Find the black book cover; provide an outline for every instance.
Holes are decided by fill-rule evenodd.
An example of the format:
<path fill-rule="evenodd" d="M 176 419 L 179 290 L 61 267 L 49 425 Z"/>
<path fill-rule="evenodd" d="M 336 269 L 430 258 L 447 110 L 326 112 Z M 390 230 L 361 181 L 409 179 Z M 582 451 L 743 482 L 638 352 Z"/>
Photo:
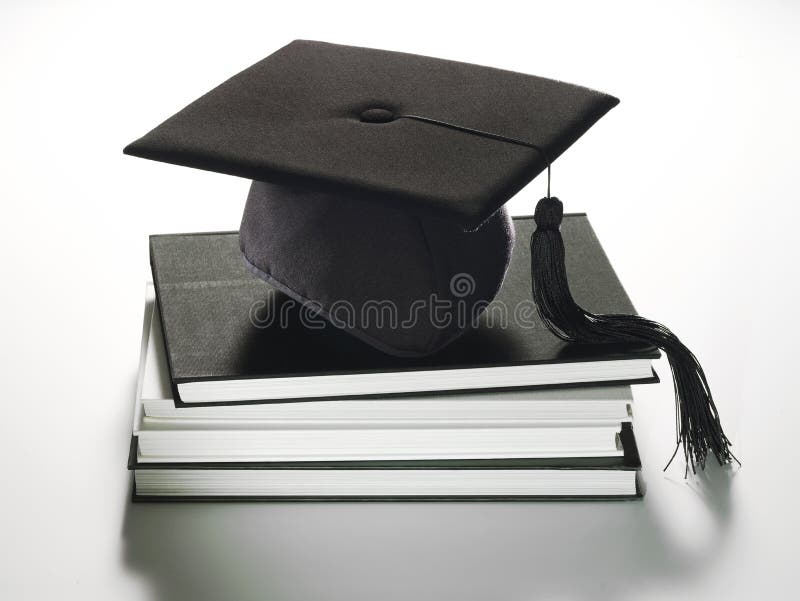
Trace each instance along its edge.
<path fill-rule="evenodd" d="M 486 325 L 488 311 L 483 314 L 479 325 L 438 353 L 422 358 L 397 358 L 381 353 L 329 324 L 311 329 L 304 325 L 301 305 L 250 273 L 241 259 L 237 232 L 155 235 L 150 237 L 150 258 L 176 406 L 181 404 L 176 384 L 185 382 L 358 373 L 425 370 L 626 359 L 657 359 L 658 349 L 617 345 L 578 345 L 563 342 L 545 328 L 533 309 L 525 315 L 533 324 L 523 328 L 510 318 L 505 327 Z M 585 214 L 565 215 L 562 226 L 570 284 L 577 302 L 591 311 L 603 313 L 632 313 L 636 312 L 605 254 Z M 535 226 L 532 217 L 514 218 L 517 240 L 507 275 L 495 301 L 511 309 L 527 302 L 531 308 L 529 239 Z M 652 378 L 635 382 L 656 381 L 655 373 Z"/>

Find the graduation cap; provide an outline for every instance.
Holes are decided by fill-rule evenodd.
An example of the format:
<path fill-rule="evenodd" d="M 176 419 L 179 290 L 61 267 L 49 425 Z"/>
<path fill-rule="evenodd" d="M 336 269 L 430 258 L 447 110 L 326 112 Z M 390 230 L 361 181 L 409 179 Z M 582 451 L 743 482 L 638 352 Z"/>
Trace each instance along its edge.
<path fill-rule="evenodd" d="M 559 337 L 572 343 L 643 343 L 661 348 L 669 358 L 675 384 L 678 413 L 678 441 L 690 466 L 703 465 L 709 451 L 723 464 L 733 459 L 703 371 L 695 357 L 665 326 L 636 315 L 592 314 L 576 304 L 568 288 L 560 230 L 563 204 L 549 193 L 550 164 L 619 101 L 611 95 L 567 83 L 498 69 L 402 53 L 308 41 L 295 41 L 218 86 L 124 149 L 126 154 L 253 179 L 241 224 L 240 241 L 244 263 L 260 277 L 381 351 L 402 356 L 426 355 L 438 351 L 470 326 L 473 320 L 411 320 L 402 327 L 393 319 L 354 323 L 346 318 L 372 304 L 392 303 L 400 315 L 408 315 L 425 299 L 458 300 L 476 315 L 497 293 L 510 260 L 514 231 L 503 205 L 535 177 L 547 169 L 548 193 L 535 208 L 536 229 L 531 240 L 532 294 L 543 322 Z"/>

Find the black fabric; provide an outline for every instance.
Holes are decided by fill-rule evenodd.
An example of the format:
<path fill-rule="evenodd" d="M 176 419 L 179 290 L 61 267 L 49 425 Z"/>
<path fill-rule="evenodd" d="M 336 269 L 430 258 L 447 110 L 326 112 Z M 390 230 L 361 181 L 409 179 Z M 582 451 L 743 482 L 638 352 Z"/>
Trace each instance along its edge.
<path fill-rule="evenodd" d="M 553 161 L 619 101 L 615 97 L 563 82 L 491 68 L 401 53 L 297 40 L 214 89 L 124 149 L 132 155 L 271 182 L 338 194 L 342 197 L 386 204 L 407 212 L 448 218 L 466 229 L 474 229 L 546 167 L 546 157 Z M 541 147 L 544 152 L 408 118 L 388 119 L 387 113 L 371 111 L 378 108 L 395 115 L 415 115 L 525 141 Z"/>
<path fill-rule="evenodd" d="M 469 233 L 450 221 L 412 215 L 379 205 L 328 194 L 253 181 L 240 228 L 240 247 L 248 266 L 257 275 L 301 303 L 316 303 L 322 316 L 381 351 L 398 356 L 421 356 L 436 352 L 468 328 L 498 292 L 511 257 L 514 240 L 514 227 L 504 208 L 499 210 L 477 230 Z M 468 319 L 449 318 L 446 325 L 431 313 L 434 302 L 456 308 Z"/>

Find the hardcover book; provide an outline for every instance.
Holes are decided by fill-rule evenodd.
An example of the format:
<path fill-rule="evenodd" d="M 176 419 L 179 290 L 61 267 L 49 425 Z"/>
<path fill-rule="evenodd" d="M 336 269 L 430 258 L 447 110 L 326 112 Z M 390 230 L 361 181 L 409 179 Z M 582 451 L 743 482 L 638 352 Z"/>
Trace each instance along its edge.
<path fill-rule="evenodd" d="M 616 457 L 512 459 L 393 461 L 244 462 L 234 463 L 195 462 L 191 463 L 143 463 L 138 460 L 137 438 L 132 436 L 128 467 L 134 473 L 134 500 L 494 500 L 607 499 L 633 499 L 642 495 L 637 475 L 641 465 L 631 424 L 623 424 L 620 439 L 624 453 Z"/>
<path fill-rule="evenodd" d="M 527 243 L 535 226 L 531 217 L 514 219 L 517 241 L 506 277 L 495 300 L 480 315 L 474 328 L 441 351 L 423 358 L 397 358 L 377 351 L 314 315 L 314 306 L 300 304 L 251 274 L 241 259 L 237 232 L 161 235 L 150 237 L 151 261 L 175 405 L 205 403 L 219 404 L 307 398 L 332 398 L 365 395 L 417 394 L 421 392 L 622 383 L 628 384 L 657 381 L 650 362 L 659 356 L 657 349 L 624 345 L 579 345 L 565 343 L 549 331 L 539 319 L 530 296 L 530 255 Z M 566 215 L 562 227 L 567 253 L 567 268 L 577 302 L 602 313 L 633 313 L 634 308 L 608 260 L 585 214 Z M 458 315 L 458 307 L 449 307 L 451 318 L 473 318 Z M 469 274 L 463 280 L 452 285 L 470 287 Z"/>
<path fill-rule="evenodd" d="M 490 425 L 524 424 L 535 425 L 608 425 L 631 420 L 633 398 L 630 386 L 591 386 L 548 389 L 497 390 L 427 393 L 379 398 L 354 397 L 332 400 L 214 405 L 201 404 L 177 407 L 173 401 L 158 310 L 154 308 L 154 293 L 149 285 L 146 307 L 136 418 L 133 425 L 134 433 L 145 430 L 201 429 L 223 429 L 288 426 L 353 425 L 408 425 L 427 426 L 435 424 Z"/>

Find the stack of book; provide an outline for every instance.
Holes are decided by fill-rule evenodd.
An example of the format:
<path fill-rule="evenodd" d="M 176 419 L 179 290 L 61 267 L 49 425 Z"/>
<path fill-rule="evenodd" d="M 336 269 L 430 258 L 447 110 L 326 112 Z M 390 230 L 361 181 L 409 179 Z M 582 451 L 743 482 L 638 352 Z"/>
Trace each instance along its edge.
<path fill-rule="evenodd" d="M 559 340 L 541 324 L 531 307 L 528 245 L 518 244 L 500 293 L 475 328 L 434 356 L 403 360 L 372 350 L 248 273 L 240 258 L 237 233 L 154 235 L 150 242 L 154 286 L 148 287 L 129 467 L 133 471 L 135 499 L 392 499 L 634 498 L 640 494 L 637 477 L 640 464 L 632 427 L 631 384 L 657 381 L 651 362 L 659 353 L 651 348 L 569 345 Z M 634 312 L 585 215 L 570 215 L 564 219 L 564 233 L 573 292 L 580 303 L 598 312 Z M 533 224 L 530 218 L 515 219 L 518 241 L 529 237 Z"/>

